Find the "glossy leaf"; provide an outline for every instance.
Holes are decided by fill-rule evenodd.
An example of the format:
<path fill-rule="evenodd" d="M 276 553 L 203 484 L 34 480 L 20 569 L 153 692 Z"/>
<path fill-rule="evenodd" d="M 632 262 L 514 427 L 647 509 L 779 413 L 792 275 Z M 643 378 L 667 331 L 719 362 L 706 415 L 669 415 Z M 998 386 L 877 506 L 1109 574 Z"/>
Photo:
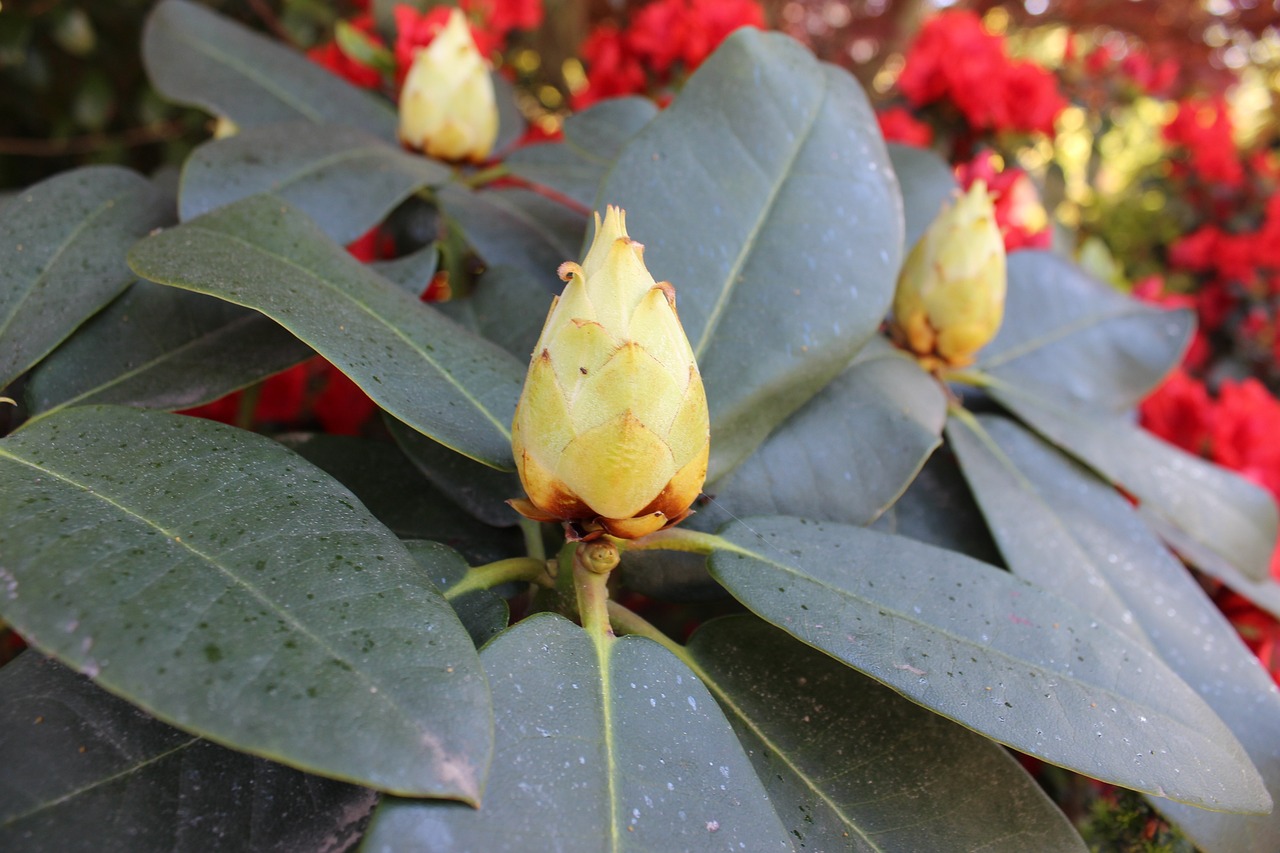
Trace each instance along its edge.
<path fill-rule="evenodd" d="M 491 748 L 487 686 L 468 635 L 411 555 L 346 489 L 282 446 L 266 438 L 201 419 L 114 407 L 82 407 L 45 418 L 0 443 L 0 553 L 5 553 L 6 594 L 0 596 L 0 615 L 30 642 L 163 720 L 223 744 L 330 777 L 412 795 L 477 800 Z"/>
<path fill-rule="evenodd" d="M 1265 812 L 1271 801 L 1256 771 L 1229 730 L 1196 693 L 1144 647 L 1054 595 L 966 557 L 909 540 L 854 527 L 783 518 L 756 518 L 731 524 L 723 535 L 730 547 L 715 552 L 709 562 L 713 575 L 743 604 L 773 624 L 933 710 L 1008 746 L 1104 781 L 1219 810 Z"/>
<path fill-rule="evenodd" d="M 253 196 L 141 241 L 128 255 L 137 273 L 156 282 L 204 293 L 256 309 L 280 323 L 354 380 L 372 399 L 397 418 L 463 454 L 494 467 L 511 468 L 510 424 L 526 368 L 503 350 L 464 329 L 359 263 L 324 235 L 310 219 L 271 196 Z"/>
<path fill-rule="evenodd" d="M 390 211 L 420 188 L 445 183 L 451 177 L 448 169 L 436 161 L 410 153 L 355 128 L 306 122 L 292 122 L 247 129 L 229 138 L 212 141 L 197 148 L 183 164 L 179 211 L 185 221 L 230 203 L 266 191 L 278 196 L 311 217 L 336 243 L 349 244 L 384 219 Z"/>
<path fill-rule="evenodd" d="M 1071 824 L 1009 753 L 991 741 L 946 720 L 751 616 L 718 618 L 700 627 L 687 647 L 701 677 L 724 708 L 768 790 L 773 807 L 805 850 L 852 850 L 882 853 L 950 853 L 961 850 L 1013 853 L 1086 850 Z"/>
<path fill-rule="evenodd" d="M 32 186 L 8 201 L 0 221 L 0 390 L 6 386 L 56 347 L 82 323 L 119 294 L 134 278 L 124 261 L 124 252 L 140 237 L 171 218 L 171 204 L 148 180 L 128 170 L 109 165 L 71 170 Z"/>
<path fill-rule="evenodd" d="M 844 372 L 786 421 L 732 473 L 707 488 L 717 500 L 701 512 L 711 518 L 785 513 L 858 525 L 869 524 L 902 494 L 938 444 L 946 415 L 946 396 L 940 384 L 880 337 L 874 337 Z"/>
<path fill-rule="evenodd" d="M 125 293 L 89 321 L 35 368 L 27 385 L 27 400 L 32 412 L 42 415 L 71 405 L 118 404 L 157 409 L 184 409 L 204 404 L 293 366 L 314 354 L 311 349 L 273 321 L 259 313 L 212 297 L 136 280 Z"/>
<path fill-rule="evenodd" d="M 416 298 L 421 298 L 428 288 L 439 266 L 440 256 L 439 244 L 432 242 L 414 251 L 393 260 L 372 262 L 367 265 L 382 276 Z"/>
<path fill-rule="evenodd" d="M 1148 646 L 1203 697 L 1241 742 L 1273 794 L 1280 793 L 1280 695 L 1267 672 L 1197 582 L 1150 531 L 1136 510 L 1114 489 L 1012 421 L 995 415 L 977 418 L 976 432 L 954 421 L 947 431 L 1012 571 L 1062 595 L 1090 613 L 1105 619 Z M 1171 811 L 1204 849 L 1266 852 L 1280 834 L 1280 813 L 1255 817 L 1216 815 L 1184 807 Z"/>
<path fill-rule="evenodd" d="M 1246 577 L 1256 581 L 1266 577 L 1277 536 L 1277 507 L 1268 492 L 1232 472 L 1194 456 L 1159 439 L 1125 419 L 1033 396 L 1015 387 L 1001 386 L 991 389 L 994 396 L 1037 431 L 1137 498 L 1144 508 L 1236 567 Z"/>
<path fill-rule="evenodd" d="M 889 143 L 887 150 L 900 183 L 905 215 L 905 247 L 910 251 L 958 188 L 957 182 L 950 166 L 931 150 L 906 145 Z"/>
<path fill-rule="evenodd" d="M 516 267 L 498 266 L 489 268 L 482 274 L 473 290 L 464 298 L 441 303 L 438 309 L 466 327 L 502 346 L 523 364 L 529 361 L 551 306 L 552 298 L 538 277 Z"/>
<path fill-rule="evenodd" d="M 504 162 L 518 178 L 555 190 L 587 209 L 595 208 L 599 184 L 627 141 L 658 113 L 657 105 L 648 98 L 632 96 L 605 99 L 582 112 L 568 116 L 563 125 L 564 141 L 523 147 L 511 153 Z"/>
<path fill-rule="evenodd" d="M 579 260 L 587 221 L 582 213 L 550 199 L 524 189 L 505 189 L 473 191 L 457 186 L 449 186 L 438 192 L 438 201 L 445 215 L 456 224 L 485 263 L 490 266 L 514 266 L 537 278 L 551 292 L 558 292 L 563 285 L 556 275 L 559 265 L 568 260 Z"/>
<path fill-rule="evenodd" d="M 484 851 L 488 853 L 634 851 L 716 850 L 787 851 L 792 849 L 743 750 L 710 694 L 688 668 L 662 647 L 641 638 L 625 637 L 598 648 L 580 628 L 555 615 L 543 614 L 524 621 L 494 639 L 480 654 L 494 691 L 498 754 L 479 811 L 455 804 L 383 799 L 363 846 L 369 850 Z"/>
<path fill-rule="evenodd" d="M 392 142 L 396 139 L 396 115 L 387 103 L 353 86 L 300 53 L 189 0 L 165 0 L 153 10 L 144 29 L 142 49 L 144 63 L 153 85 L 165 98 L 198 107 L 231 120 L 242 130 L 280 122 L 299 121 L 353 126 Z"/>
<path fill-rule="evenodd" d="M 442 492 L 473 517 L 494 527 L 510 527 L 518 523 L 519 517 L 505 502 L 509 498 L 522 496 L 523 491 L 516 473 L 489 468 L 461 455 L 399 422 L 389 418 L 385 420 L 389 431 L 403 453 L 422 474 Z"/>
<path fill-rule="evenodd" d="M 438 542 L 418 540 L 404 543 L 408 549 L 438 588 L 442 590 L 478 648 L 508 627 L 509 609 L 507 602 L 491 590 L 478 590 L 460 595 L 451 595 L 451 589 L 465 577 L 469 568 L 468 563 L 458 552 Z"/>
<path fill-rule="evenodd" d="M 522 554 L 522 538 L 515 530 L 499 530 L 477 521 L 460 507 L 453 495 L 436 488 L 394 444 L 334 435 L 314 434 L 281 437 L 287 446 L 350 489 L 376 518 L 402 539 L 430 539 L 457 550 L 473 563 L 480 564 Z M 406 427 L 400 428 L 426 442 L 439 446 Z M 441 447 L 441 451 L 456 459 L 466 459 Z M 475 463 L 470 464 L 482 471 L 493 471 Z"/>
<path fill-rule="evenodd" d="M 377 796 L 373 791 L 312 776 L 260 759 L 231 751 L 164 725 L 50 659 L 29 651 L 0 670 L 0 840 L 0 847 L 14 851 L 70 853 L 135 853 L 139 851 L 237 849 L 271 851 L 339 849 L 357 840 L 361 821 L 372 810 Z"/>
<path fill-rule="evenodd" d="M 601 189 L 600 200 L 626 208 L 629 235 L 646 246 L 645 262 L 656 278 L 674 284 L 681 321 L 695 351 L 710 405 L 712 433 L 709 479 L 713 482 L 736 466 L 777 426 L 838 374 L 881 322 L 890 302 L 902 253 L 902 209 L 898 186 L 873 113 L 861 88 L 845 71 L 819 63 L 790 36 L 744 28 L 731 35 L 696 72 L 676 100 L 627 144 Z"/>
<path fill-rule="evenodd" d="M 1194 327 L 1194 314 L 1185 310 L 1169 311 L 1136 301 L 1097 281 L 1069 260 L 1044 251 L 1019 251 L 1008 257 L 1008 292 L 1004 321 L 995 339 L 980 352 L 977 367 L 1022 392 L 1066 403 L 1082 404 L 1118 412 L 1135 406 L 1179 363 Z"/>

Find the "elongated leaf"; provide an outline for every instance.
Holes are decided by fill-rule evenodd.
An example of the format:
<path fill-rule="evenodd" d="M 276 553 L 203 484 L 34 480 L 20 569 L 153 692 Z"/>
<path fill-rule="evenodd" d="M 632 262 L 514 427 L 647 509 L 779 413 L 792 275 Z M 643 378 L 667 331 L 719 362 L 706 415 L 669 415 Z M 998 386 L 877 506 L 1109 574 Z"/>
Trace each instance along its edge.
<path fill-rule="evenodd" d="M 440 256 L 439 244 L 432 242 L 422 248 L 393 260 L 370 262 L 369 267 L 416 298 L 421 298 L 428 288 L 439 266 Z"/>
<path fill-rule="evenodd" d="M 279 325 L 260 313 L 207 296 L 137 280 L 125 293 L 89 321 L 35 368 L 27 385 L 27 400 L 32 412 L 42 415 L 70 405 L 119 404 L 158 409 L 184 409 L 207 403 L 301 362 L 313 354 L 312 350 Z"/>
<path fill-rule="evenodd" d="M 308 218 L 272 196 L 252 196 L 140 242 L 128 255 L 137 274 L 158 282 L 204 293 L 256 309 L 280 323 L 354 380 L 372 399 L 397 418 L 463 454 L 490 466 L 511 469 L 509 426 L 526 369 L 505 351 L 464 329 L 367 268 L 326 237 Z"/>
<path fill-rule="evenodd" d="M 991 741 L 947 721 L 752 616 L 718 618 L 698 629 L 687 648 L 699 674 L 720 702 L 766 784 L 773 806 L 804 849 L 921 853 L 972 850 L 1013 853 L 1086 850 L 1081 839 L 1064 816 L 1009 754 Z"/>
<path fill-rule="evenodd" d="M 461 595 L 450 595 L 450 589 L 460 582 L 468 572 L 468 564 L 458 552 L 438 542 L 418 540 L 406 542 L 406 546 L 439 589 L 443 591 L 478 649 L 507 627 L 509 620 L 509 608 L 506 601 L 490 590 L 478 590 Z"/>
<path fill-rule="evenodd" d="M 658 113 L 658 108 L 651 99 L 636 96 L 605 99 L 581 113 L 572 114 L 564 122 L 564 142 L 540 144 L 517 149 L 504 162 L 516 176 L 559 192 L 586 208 L 594 208 L 599 184 L 627 141 Z"/>
<path fill-rule="evenodd" d="M 1022 251 L 1008 256 L 1008 292 L 1004 321 L 996 338 L 979 355 L 978 367 L 1007 384 L 1037 396 L 1119 412 L 1131 408 L 1144 398 L 1180 360 L 1194 328 L 1194 316 L 1187 310 L 1169 311 L 1133 300 L 1090 277 L 1074 263 L 1048 252 Z"/>
<path fill-rule="evenodd" d="M 1187 562 L 1219 580 L 1260 608 L 1280 619 L 1280 584 L 1270 577 L 1257 582 L 1248 578 L 1230 563 L 1157 515 L 1140 507 L 1139 510 L 1148 526 Z"/>
<path fill-rule="evenodd" d="M 331 238 L 343 245 L 352 242 L 382 220 L 393 208 L 419 188 L 442 184 L 449 179 L 450 171 L 436 161 L 404 151 L 362 131 L 348 127 L 300 121 L 248 129 L 229 138 L 206 143 L 194 151 L 183 167 L 179 211 L 185 221 L 246 197 L 267 191 L 281 197 L 316 221 Z"/>
<path fill-rule="evenodd" d="M 342 124 L 360 128 L 390 142 L 396 139 L 396 117 L 389 105 L 358 89 L 297 52 L 189 0 L 165 0 L 150 13 L 143 35 L 142 56 L 152 83 L 162 95 L 176 102 L 198 106 L 217 116 L 225 116 L 242 129 L 290 121 Z"/>
<path fill-rule="evenodd" d="M 710 480 L 714 482 L 746 457 L 775 427 L 841 372 L 882 320 L 890 302 L 902 253 L 902 207 L 897 182 L 866 95 L 847 72 L 819 64 L 806 49 L 787 36 L 744 28 L 731 35 L 698 70 L 672 105 L 645 127 L 624 149 L 601 189 L 600 201 L 625 207 L 629 235 L 646 246 L 645 261 L 656 278 L 674 283 L 681 320 L 692 344 L 707 391 L 712 425 Z"/>
<path fill-rule="evenodd" d="M 171 218 L 171 205 L 148 180 L 128 170 L 108 165 L 68 171 L 35 185 L 9 201 L 0 220 L 0 390 L 5 387 L 70 335 L 79 325 L 118 295 L 135 278 L 124 262 L 124 253 L 137 239 Z"/>
<path fill-rule="evenodd" d="M 950 166 L 931 150 L 898 144 L 888 144 L 888 153 L 900 182 L 905 214 L 905 247 L 910 250 L 941 211 L 942 206 L 959 187 Z"/>
<path fill-rule="evenodd" d="M 490 267 L 482 274 L 473 291 L 464 298 L 442 303 L 438 306 L 441 311 L 463 325 L 500 345 L 522 363 L 529 362 L 553 300 L 537 276 L 512 266 Z"/>
<path fill-rule="evenodd" d="M 1146 648 L 1052 594 L 968 558 L 902 538 L 853 527 L 782 518 L 759 518 L 731 524 L 723 534 L 731 546 L 711 555 L 711 573 L 745 605 L 770 622 L 927 707 L 1008 746 L 1105 781 L 1189 803 L 1224 810 L 1266 812 L 1271 798 L 1237 740 L 1201 698 Z"/>
<path fill-rule="evenodd" d="M 1245 577 L 1257 581 L 1268 576 L 1271 555 L 1277 541 L 1277 505 L 1267 492 L 1242 477 L 1169 445 L 1123 418 L 1039 398 L 1016 387 L 1004 385 L 991 389 L 993 395 L 1034 429 L 1136 497 L 1148 512 L 1160 517 L 1238 569 Z"/>
<path fill-rule="evenodd" d="M 461 508 L 451 495 L 435 487 L 394 444 L 333 435 L 313 434 L 281 437 L 283 443 L 350 489 L 375 516 L 402 539 L 430 539 L 456 550 L 472 563 L 479 564 L 521 555 L 522 538 L 515 530 L 500 530 L 479 522 Z M 400 429 L 435 447 L 441 447 L 402 425 Z M 442 447 L 442 452 L 453 458 L 470 462 Z M 487 473 L 493 470 L 471 462 L 473 467 Z"/>
<path fill-rule="evenodd" d="M 1240 740 L 1274 796 L 1280 792 L 1280 696 L 1266 671 L 1196 581 L 1149 530 L 1136 510 L 1114 489 L 1013 422 L 1002 417 L 988 416 L 977 419 L 978 434 L 954 421 L 947 431 L 1013 571 L 1063 595 L 1089 612 L 1105 618 L 1154 650 L 1189 684 L 1193 686 Z M 1252 817 L 1212 814 L 1189 808 L 1175 808 L 1170 814 L 1188 820 L 1185 828 L 1205 850 L 1268 851 L 1280 835 L 1280 814 Z M 1163 810 L 1165 800 L 1153 803 Z"/>
<path fill-rule="evenodd" d="M 872 339 L 849 367 L 774 432 L 741 466 L 706 490 L 716 495 L 716 503 L 702 511 L 714 519 L 720 509 L 737 516 L 788 513 L 858 525 L 869 524 L 902 494 L 939 442 L 946 413 L 946 397 L 940 384 L 878 336 Z"/>
<path fill-rule="evenodd" d="M 494 639 L 480 655 L 494 689 L 499 761 L 493 767 L 479 811 L 454 804 L 383 799 L 364 844 L 370 850 L 484 851 L 491 853 L 555 850 L 567 853 L 579 851 L 792 850 L 743 749 L 713 699 L 691 671 L 666 650 L 647 640 L 628 636 L 598 648 L 582 630 L 558 616 L 535 615 Z"/>
<path fill-rule="evenodd" d="M 451 185 L 438 193 L 438 199 L 444 213 L 459 226 L 467 240 L 489 266 L 507 265 L 516 267 L 539 280 L 552 292 L 558 292 L 563 283 L 555 276 L 560 264 L 568 260 L 579 260 L 586 223 L 583 213 L 524 189 L 508 189 L 473 191 Z"/>
<path fill-rule="evenodd" d="M 0 670 L 0 839 L 4 850 L 59 853 L 135 853 L 139 851 L 237 849 L 271 851 L 338 849 L 355 841 L 361 820 L 372 810 L 376 797 L 374 791 L 307 775 L 271 762 L 230 751 L 162 724 L 56 663 L 30 651 Z"/>
<path fill-rule="evenodd" d="M 0 553 L 4 553 L 7 595 L 0 595 L 0 615 L 31 643 L 164 720 L 217 742 L 327 776 L 390 791 L 476 801 L 492 747 L 487 687 L 471 641 L 444 600 L 395 536 L 372 518 L 351 493 L 277 442 L 202 419 L 113 407 L 84 407 L 61 411 L 0 442 Z"/>

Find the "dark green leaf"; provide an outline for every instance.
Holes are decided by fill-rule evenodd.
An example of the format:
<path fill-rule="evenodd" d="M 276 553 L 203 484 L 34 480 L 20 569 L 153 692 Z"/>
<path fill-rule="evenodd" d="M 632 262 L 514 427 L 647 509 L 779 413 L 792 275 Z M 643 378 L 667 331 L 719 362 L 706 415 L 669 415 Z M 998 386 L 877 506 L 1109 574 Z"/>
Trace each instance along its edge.
<path fill-rule="evenodd" d="M 694 348 L 710 403 L 712 434 L 709 480 L 715 481 L 742 461 L 774 428 L 841 372 L 882 320 L 890 302 L 902 252 L 902 204 L 897 182 L 873 113 L 861 88 L 845 71 L 818 63 L 804 46 L 785 35 L 744 28 L 731 35 L 699 69 L 674 102 L 629 142 L 602 187 L 599 200 L 626 208 L 628 233 L 646 246 L 645 261 L 656 278 L 673 282 L 684 327 Z"/>
<path fill-rule="evenodd" d="M 979 354 L 978 367 L 1024 392 L 1068 403 L 1078 403 L 1118 412 L 1135 406 L 1179 363 L 1194 327 L 1194 317 L 1188 310 L 1170 311 L 1132 300 L 1095 280 L 1070 261 L 1048 252 L 1020 251 L 1008 257 L 1008 292 L 1004 321 L 996 338 Z"/>
<path fill-rule="evenodd" d="M 478 590 L 448 599 L 478 649 L 507 627 L 509 620 L 509 609 L 506 601 L 490 590 Z M 406 547 L 428 573 L 433 583 L 449 597 L 450 589 L 465 577 L 469 567 L 467 561 L 457 552 L 438 542 L 418 540 L 406 542 Z"/>
<path fill-rule="evenodd" d="M 499 530 L 477 521 L 427 480 L 394 444 L 333 435 L 285 436 L 282 440 L 287 446 L 352 490 L 377 519 L 403 539 L 431 539 L 457 550 L 473 563 L 480 564 L 519 555 L 522 539 L 515 530 Z M 406 431 L 426 442 L 419 434 L 401 426 Z M 443 450 L 455 459 L 465 459 L 450 451 Z M 471 463 L 483 472 L 493 470 Z"/>
<path fill-rule="evenodd" d="M 623 552 L 619 570 L 624 588 L 663 601 L 702 601 L 728 598 L 727 593 L 710 575 L 706 566 L 706 557 L 700 554 L 658 550 L 638 550 Z"/>
<path fill-rule="evenodd" d="M 386 426 L 404 454 L 439 490 L 476 519 L 496 527 L 509 527 L 518 523 L 519 517 L 505 502 L 509 498 L 519 497 L 524 493 L 518 477 L 514 472 L 500 471 L 480 464 L 451 450 L 443 445 L 391 418 L 386 418 Z"/>
<path fill-rule="evenodd" d="M 784 518 L 756 518 L 730 525 L 724 534 L 731 548 L 716 551 L 709 560 L 713 575 L 746 606 L 775 625 L 933 710 L 1008 746 L 1105 781 L 1215 809 L 1254 812 L 1269 810 L 1270 799 L 1249 759 L 1225 725 L 1192 689 L 1143 646 L 1053 594 L 959 554 L 861 528 Z"/>
<path fill-rule="evenodd" d="M 1145 509 L 1231 564 L 1252 581 L 1266 578 L 1277 535 L 1277 508 L 1268 492 L 1238 475 L 1178 449 L 1138 427 L 1125 418 L 1073 406 L 1065 406 L 1053 399 L 1041 398 L 1018 387 L 1002 385 L 991 389 L 993 395 L 1034 429 L 1137 498 Z"/>
<path fill-rule="evenodd" d="M 133 172 L 113 166 L 97 166 L 65 172 L 29 188 L 8 201 L 0 221 L 0 390 L 5 387 L 49 352 L 124 289 L 134 278 L 124 261 L 125 251 L 142 235 L 171 219 L 171 204 L 150 182 Z"/>
<path fill-rule="evenodd" d="M 353 86 L 298 52 L 189 0 L 165 0 L 150 14 L 143 36 L 143 58 L 152 83 L 162 95 L 177 102 L 197 106 L 234 122 L 241 129 L 292 121 L 340 124 L 356 127 L 393 143 L 396 138 L 396 116 L 389 104 Z"/>
<path fill-rule="evenodd" d="M 931 150 L 891 143 L 886 147 L 900 183 L 905 213 L 905 245 L 908 250 L 917 242 L 940 212 L 943 205 L 959 187 L 950 166 Z"/>
<path fill-rule="evenodd" d="M 687 648 L 700 676 L 720 702 L 766 784 L 773 806 L 804 850 L 921 853 L 972 850 L 1011 853 L 1070 851 L 1084 853 L 1084 844 L 1067 820 L 1009 753 L 987 739 L 943 719 L 753 617 L 740 616 L 714 620 L 698 629 Z"/>
<path fill-rule="evenodd" d="M 522 363 L 529 361 L 550 309 L 552 298 L 536 276 L 515 267 L 499 266 L 486 269 L 471 292 L 466 297 L 439 304 L 439 310 L 463 325 L 502 346 Z"/>
<path fill-rule="evenodd" d="M 562 285 L 555 273 L 564 261 L 580 259 L 586 220 L 581 213 L 536 193 L 521 189 L 505 189 L 473 191 L 457 186 L 449 186 L 438 192 L 438 199 L 445 215 L 456 223 L 470 244 L 489 266 L 507 265 L 516 267 L 542 282 L 549 292 L 558 292 Z"/>
<path fill-rule="evenodd" d="M 526 368 L 502 349 L 457 325 L 367 268 L 326 237 L 311 220 L 272 196 L 253 196 L 139 242 L 130 253 L 130 262 L 138 274 L 158 282 L 212 295 L 263 312 L 295 334 L 355 381 L 374 401 L 400 420 L 486 465 L 511 469 L 510 425 Z"/>
<path fill-rule="evenodd" d="M 82 407 L 53 414 L 0 443 L 0 553 L 5 554 L 5 593 L 0 596 L 0 615 L 30 642 L 166 721 L 230 746 L 323 775 L 411 795 L 477 800 L 492 746 L 487 687 L 471 641 L 439 592 L 395 536 L 372 517 L 349 491 L 284 447 L 266 438 L 201 419 L 115 407 Z"/>
<path fill-rule="evenodd" d="M 186 221 L 235 201 L 263 192 L 273 193 L 311 217 L 336 243 L 349 244 L 380 222 L 395 207 L 421 187 L 442 184 L 450 178 L 450 170 L 432 159 L 411 154 L 355 128 L 306 122 L 292 122 L 247 129 L 227 139 L 212 141 L 197 148 L 187 160 L 181 175 L 180 218 Z"/>
<path fill-rule="evenodd" d="M 439 245 L 433 242 L 415 251 L 390 261 L 376 261 L 368 264 L 369 267 L 416 298 L 421 298 L 430 284 L 439 266 L 440 254 Z"/>
<path fill-rule="evenodd" d="M 527 181 L 553 189 L 587 208 L 595 207 L 599 184 L 627 141 L 658 113 L 657 105 L 648 98 L 634 96 L 605 99 L 582 112 L 569 116 L 564 122 L 564 141 L 524 147 L 513 152 L 504 161 L 515 175 Z"/>
<path fill-rule="evenodd" d="M 27 399 L 33 413 L 45 414 L 66 406 L 109 403 L 161 409 L 184 409 L 207 403 L 305 360 L 313 351 L 272 320 L 256 312 L 215 298 L 137 280 L 125 293 L 89 321 L 34 369 L 27 387 Z"/>
<path fill-rule="evenodd" d="M 299 850 L 342 849 L 356 840 L 363 820 L 376 803 L 374 791 L 307 775 L 268 761 L 233 752 L 160 723 L 51 660 L 30 651 L 0 670 L 0 829 L 0 848 L 27 853 L 135 853 L 154 850 L 197 851 L 236 849 L 290 853 Z"/>
<path fill-rule="evenodd" d="M 775 431 L 741 466 L 706 490 L 716 495 L 716 503 L 702 511 L 713 518 L 723 509 L 729 517 L 786 513 L 858 525 L 868 525 L 902 494 L 939 442 L 946 415 L 946 396 L 940 384 L 878 335 L 872 339 L 849 367 Z"/>
<path fill-rule="evenodd" d="M 495 638 L 480 655 L 494 691 L 498 762 L 492 769 L 481 808 L 384 798 L 364 843 L 369 849 L 508 852 L 552 850 L 568 853 L 579 851 L 791 850 L 787 838 L 750 763 L 713 698 L 692 672 L 666 650 L 648 640 L 629 636 L 598 647 L 583 631 L 560 617 L 546 614 L 530 618 Z"/>
<path fill-rule="evenodd" d="M 498 114 L 498 133 L 494 143 L 493 151 L 496 155 L 518 142 L 525 132 L 527 125 L 524 115 L 517 103 L 515 86 L 496 70 L 491 70 L 490 75 L 495 93 L 495 104 Z"/>
<path fill-rule="evenodd" d="M 1248 578 L 1230 563 L 1157 515 L 1140 507 L 1139 511 L 1150 528 L 1156 532 L 1176 552 L 1187 562 L 1221 581 L 1234 591 L 1243 596 L 1262 609 L 1280 619 L 1280 585 L 1269 576 L 1260 581 L 1255 581 Z"/>
<path fill-rule="evenodd" d="M 992 416 L 977 419 L 976 433 L 954 421 L 947 432 L 1012 570 L 1111 623 L 1147 645 L 1200 694 L 1239 739 L 1272 791 L 1280 794 L 1280 700 L 1268 673 L 1186 569 L 1168 552 L 1129 503 L 1111 487 L 1009 419 Z M 1255 817 L 1217 815 L 1190 808 L 1176 808 L 1170 813 L 1188 822 L 1185 828 L 1204 849 L 1252 850 L 1263 853 L 1270 849 L 1247 840 L 1280 838 L 1280 813 Z"/>

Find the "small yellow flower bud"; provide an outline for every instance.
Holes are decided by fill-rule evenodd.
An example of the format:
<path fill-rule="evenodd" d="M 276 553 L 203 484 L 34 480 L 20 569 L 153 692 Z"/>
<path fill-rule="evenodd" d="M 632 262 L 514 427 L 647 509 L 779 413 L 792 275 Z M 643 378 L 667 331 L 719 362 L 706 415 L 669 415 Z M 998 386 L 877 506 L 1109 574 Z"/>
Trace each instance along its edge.
<path fill-rule="evenodd" d="M 493 85 L 485 60 L 478 51 L 462 11 L 454 8 L 446 25 L 427 47 L 417 51 L 401 91 L 399 105 L 399 137 L 406 145 L 423 151 L 431 156 L 449 160 L 483 161 L 492 150 L 498 131 L 498 116 Z"/>
<path fill-rule="evenodd" d="M 972 365 L 976 353 L 994 337 L 1002 320 L 1006 289 L 1006 254 L 985 182 L 976 181 L 969 191 L 943 210 L 909 254 L 899 275 L 890 328 L 896 343 L 912 352 L 928 370 Z"/>
<path fill-rule="evenodd" d="M 534 353 L 513 422 L 513 453 L 528 500 L 510 501 L 519 512 L 535 520 L 573 522 L 577 531 L 589 537 L 604 532 L 623 538 L 637 538 L 683 520 L 705 481 L 709 449 L 709 417 L 705 393 L 691 348 L 675 311 L 674 289 L 668 282 L 656 283 L 643 262 L 643 246 L 627 236 L 624 211 L 609 205 L 603 223 L 597 213 L 595 237 L 582 265 L 566 262 L 559 271 L 567 286 L 552 304 Z"/>

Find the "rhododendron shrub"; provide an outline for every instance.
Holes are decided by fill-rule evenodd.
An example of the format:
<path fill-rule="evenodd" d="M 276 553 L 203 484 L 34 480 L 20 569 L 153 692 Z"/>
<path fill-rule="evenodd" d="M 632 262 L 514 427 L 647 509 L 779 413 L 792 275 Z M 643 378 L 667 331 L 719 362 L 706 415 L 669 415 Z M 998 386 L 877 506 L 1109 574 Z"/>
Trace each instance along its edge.
<path fill-rule="evenodd" d="M 886 143 L 872 103 L 854 77 L 784 34 L 761 31 L 758 6 L 662 1 L 633 10 L 615 54 L 642 58 L 645 96 L 606 97 L 564 118 L 562 136 L 534 143 L 510 87 L 495 86 L 499 139 L 485 163 L 449 161 L 401 146 L 396 130 L 397 36 L 429 41 L 431 13 L 372 4 L 379 26 L 339 28 L 342 55 L 379 71 L 372 87 L 188 0 L 162 0 L 150 14 L 141 49 L 156 92 L 237 130 L 192 150 L 175 180 L 102 165 L 68 171 L 6 199 L 0 225 L 0 620 L 30 648 L 0 667 L 0 849 L 108 848 L 459 850 L 1086 850 L 1085 840 L 1015 756 L 1139 793 L 1202 849 L 1270 853 L 1280 832 L 1280 691 L 1207 592 L 1210 582 L 1270 608 L 1277 521 L 1265 395 L 1249 382 L 1169 406 L 1183 451 L 1136 425 L 1133 410 L 1184 358 L 1196 318 L 1120 294 L 1060 253 L 1001 245 L 1041 233 L 1015 163 Z M 966 24 L 950 22 L 992 64 L 1010 97 L 1033 97 L 1043 82 Z M 884 331 L 899 278 L 909 283 L 899 313 L 916 331 L 963 332 L 963 347 L 899 349 Z M 494 33 L 532 24 L 532 4 L 464 3 L 473 26 Z M 233 424 L 179 414 L 214 403 Z"/>

